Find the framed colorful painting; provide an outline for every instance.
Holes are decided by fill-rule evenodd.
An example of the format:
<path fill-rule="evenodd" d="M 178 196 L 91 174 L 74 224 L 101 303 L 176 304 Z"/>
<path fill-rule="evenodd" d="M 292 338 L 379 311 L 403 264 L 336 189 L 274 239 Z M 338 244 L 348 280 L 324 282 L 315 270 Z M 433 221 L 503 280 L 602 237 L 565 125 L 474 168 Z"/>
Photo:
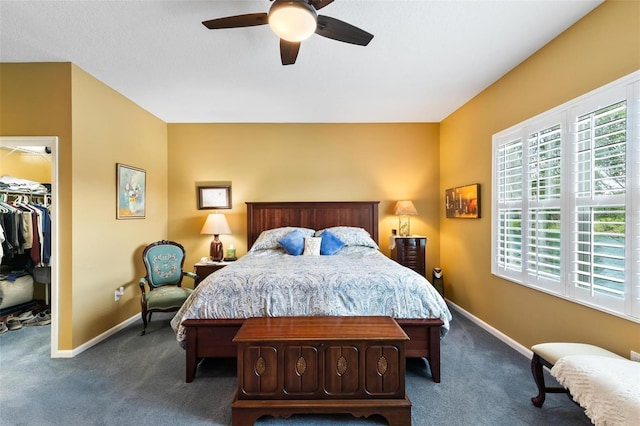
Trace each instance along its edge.
<path fill-rule="evenodd" d="M 146 174 L 145 170 L 118 163 L 116 164 L 117 196 L 117 219 L 144 219 L 146 215 Z"/>
<path fill-rule="evenodd" d="M 447 189 L 445 192 L 445 198 L 446 218 L 462 218 L 475 219 L 480 218 L 480 184 L 473 184 L 469 185 Z"/>

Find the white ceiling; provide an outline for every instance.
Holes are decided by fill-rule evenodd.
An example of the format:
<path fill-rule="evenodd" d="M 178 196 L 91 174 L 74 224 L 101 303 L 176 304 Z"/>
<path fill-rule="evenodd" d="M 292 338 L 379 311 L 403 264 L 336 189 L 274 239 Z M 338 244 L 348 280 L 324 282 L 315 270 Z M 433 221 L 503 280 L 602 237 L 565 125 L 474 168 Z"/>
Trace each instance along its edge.
<path fill-rule="evenodd" d="M 0 0 L 0 62 L 71 62 L 168 123 L 219 122 L 439 122 L 600 4 L 602 0 L 439 0 L 336 0 L 318 13 L 340 19 L 374 34 L 374 38 L 367 47 L 342 43 L 316 35 L 303 42 L 295 65 L 281 66 L 278 39 L 267 26 L 209 31 L 200 23 L 205 20 L 237 14 L 267 12 L 272 3 L 267 0 L 203 1 L 105 1 L 14 1 Z"/>

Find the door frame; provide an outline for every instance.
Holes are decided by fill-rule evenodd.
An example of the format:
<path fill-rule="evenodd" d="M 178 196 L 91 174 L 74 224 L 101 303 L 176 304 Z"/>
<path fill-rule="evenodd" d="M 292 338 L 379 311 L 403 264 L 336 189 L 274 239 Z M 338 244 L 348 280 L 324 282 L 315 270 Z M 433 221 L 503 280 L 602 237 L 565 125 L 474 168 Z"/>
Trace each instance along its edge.
<path fill-rule="evenodd" d="M 47 146 L 51 147 L 51 191 L 52 203 L 50 211 L 52 224 L 51 249 L 51 287 L 50 294 L 51 316 L 51 345 L 50 354 L 51 358 L 55 358 L 64 357 L 59 350 L 58 344 L 59 338 L 59 288 L 58 284 L 59 280 L 59 250 L 58 239 L 59 231 L 58 208 L 59 204 L 58 183 L 58 136 L 16 136 L 14 137 L 0 136 L 0 146 Z"/>

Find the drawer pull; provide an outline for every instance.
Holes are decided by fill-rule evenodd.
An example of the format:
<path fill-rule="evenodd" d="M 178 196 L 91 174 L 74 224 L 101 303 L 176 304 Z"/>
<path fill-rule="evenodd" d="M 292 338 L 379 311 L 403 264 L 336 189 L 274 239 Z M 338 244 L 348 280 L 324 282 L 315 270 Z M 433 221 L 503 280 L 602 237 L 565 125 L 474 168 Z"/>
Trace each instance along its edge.
<path fill-rule="evenodd" d="M 296 368 L 295 366 L 296 373 L 298 376 L 302 376 L 305 372 L 307 367 L 306 361 L 303 357 L 299 357 L 296 362 Z"/>
<path fill-rule="evenodd" d="M 383 356 L 381 356 L 378 361 L 377 364 L 377 370 L 378 372 L 381 376 L 385 374 L 388 368 L 388 363 L 387 359 Z"/>
<path fill-rule="evenodd" d="M 337 361 L 337 375 L 342 376 L 346 373 L 347 369 L 347 361 L 345 357 L 341 356 Z"/>
<path fill-rule="evenodd" d="M 264 359 L 261 355 L 256 361 L 254 368 L 257 375 L 260 376 L 264 374 L 266 370 L 266 364 Z"/>

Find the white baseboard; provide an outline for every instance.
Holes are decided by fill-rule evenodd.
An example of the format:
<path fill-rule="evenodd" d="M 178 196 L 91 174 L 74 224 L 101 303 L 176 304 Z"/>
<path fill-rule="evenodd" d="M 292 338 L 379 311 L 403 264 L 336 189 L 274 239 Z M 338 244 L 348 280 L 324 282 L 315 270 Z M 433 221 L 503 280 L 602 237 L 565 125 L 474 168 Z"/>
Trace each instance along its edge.
<path fill-rule="evenodd" d="M 529 359 L 532 357 L 533 353 L 530 349 L 524 346 L 485 322 L 483 321 L 449 300 L 447 300 L 447 304 L 461 314 L 479 326 L 483 329 L 496 337 Z"/>
<path fill-rule="evenodd" d="M 139 319 L 141 318 L 139 313 L 115 326 L 92 339 L 76 348 L 72 350 L 61 350 L 57 351 L 56 358 L 72 358 L 90 348 L 125 328 Z"/>

